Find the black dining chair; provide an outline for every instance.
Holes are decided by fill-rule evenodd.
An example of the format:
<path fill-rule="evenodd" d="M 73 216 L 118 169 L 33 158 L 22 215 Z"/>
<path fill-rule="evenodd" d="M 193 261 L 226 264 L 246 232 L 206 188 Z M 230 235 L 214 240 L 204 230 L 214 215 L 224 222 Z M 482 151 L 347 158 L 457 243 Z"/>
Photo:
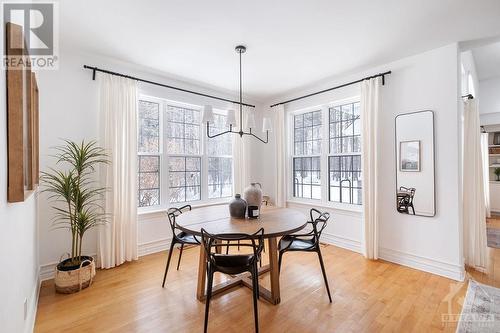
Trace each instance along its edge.
<path fill-rule="evenodd" d="M 291 251 L 295 251 L 316 252 L 318 256 L 328 295 L 330 303 L 332 302 L 331 296 L 320 247 L 320 237 L 322 232 L 326 226 L 331 214 L 327 212 L 323 213 L 316 209 L 312 208 L 310 211 L 310 221 L 307 222 L 312 226 L 312 230 L 306 233 L 300 234 L 292 234 L 283 236 L 278 243 L 279 255 L 278 266 L 280 271 L 281 269 L 282 257 L 284 253 Z"/>
<path fill-rule="evenodd" d="M 206 333 L 208 328 L 208 323 L 209 307 L 212 294 L 213 277 L 215 272 L 220 272 L 225 274 L 234 275 L 249 272 L 252 278 L 253 302 L 254 309 L 255 331 L 258 332 L 258 314 L 257 301 L 259 297 L 258 268 L 257 263 L 260 259 L 261 254 L 264 242 L 264 229 L 262 228 L 253 234 L 235 233 L 230 233 L 213 235 L 208 233 L 205 229 L 201 229 L 202 241 L 207 257 L 207 278 L 206 301 L 204 331 Z M 251 253 L 245 254 L 225 254 L 219 253 L 222 246 L 227 246 L 231 247 L 238 246 L 241 248 L 252 248 Z M 235 243 L 235 241 L 249 241 L 247 242 Z"/>
<path fill-rule="evenodd" d="M 397 194 L 397 208 L 398 212 L 407 214 L 411 214 L 409 209 L 411 208 L 413 214 L 411 215 L 415 215 L 415 211 L 413 203 L 414 198 L 416 190 L 415 188 L 409 188 L 402 186 L 401 186 L 398 193 Z"/>
<path fill-rule="evenodd" d="M 168 254 L 168 257 L 163 280 L 162 287 L 165 287 L 166 278 L 170 263 L 173 250 L 176 244 L 181 244 L 180 251 L 177 266 L 177 270 L 179 270 L 184 245 L 201 245 L 200 241 L 195 235 L 179 230 L 176 225 L 176 217 L 187 211 L 191 211 L 191 205 L 186 205 L 179 208 L 172 207 L 167 210 L 167 214 L 169 222 L 173 235 L 172 240 Z"/>

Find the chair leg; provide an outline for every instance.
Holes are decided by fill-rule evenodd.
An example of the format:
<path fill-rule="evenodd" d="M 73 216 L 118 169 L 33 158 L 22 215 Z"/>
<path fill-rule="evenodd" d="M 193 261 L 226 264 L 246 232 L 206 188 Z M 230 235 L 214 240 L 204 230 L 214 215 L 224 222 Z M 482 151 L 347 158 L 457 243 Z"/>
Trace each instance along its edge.
<path fill-rule="evenodd" d="M 329 287 L 325 269 L 323 261 L 321 252 L 319 248 L 318 247 L 318 251 L 317 251 L 323 276 L 327 291 L 330 303 L 332 303 L 332 300 Z"/>
<path fill-rule="evenodd" d="M 254 312 L 255 328 L 255 332 L 257 333 L 259 332 L 258 315 L 258 308 L 257 304 L 258 294 L 258 271 L 255 263 L 252 274 L 253 294 L 253 302 Z"/>
<path fill-rule="evenodd" d="M 208 279 L 207 283 L 206 298 L 205 303 L 206 301 L 205 314 L 204 329 L 204 333 L 207 333 L 208 327 L 208 323 L 209 307 L 212 294 L 213 275 L 214 273 L 210 267 L 209 267 L 207 271 Z"/>
<path fill-rule="evenodd" d="M 176 244 L 173 240 L 172 242 L 169 250 L 167 262 L 165 270 L 164 275 L 162 286 L 162 288 L 164 288 L 166 280 L 166 278 L 170 262 L 174 246 Z"/>
<path fill-rule="evenodd" d="M 239 252 L 240 250 L 240 240 L 237 241 L 238 247 L 237 246 L 238 250 Z"/>
<path fill-rule="evenodd" d="M 178 260 L 177 269 L 178 271 L 179 269 L 180 264 L 183 251 L 183 248 L 184 244 L 181 244 L 180 252 Z"/>
<path fill-rule="evenodd" d="M 279 254 L 278 265 L 279 273 L 281 270 L 282 257 L 284 253 L 285 252 L 281 252 L 280 250 Z"/>
<path fill-rule="evenodd" d="M 228 254 L 229 250 L 229 246 L 226 246 L 226 254 Z M 229 242 L 231 241 L 227 241 L 227 244 L 231 243 Z"/>
<path fill-rule="evenodd" d="M 259 272 L 256 264 L 255 267 L 256 265 L 255 270 L 256 268 L 255 281 L 256 289 L 257 299 L 260 299 L 260 293 L 259 276 Z"/>

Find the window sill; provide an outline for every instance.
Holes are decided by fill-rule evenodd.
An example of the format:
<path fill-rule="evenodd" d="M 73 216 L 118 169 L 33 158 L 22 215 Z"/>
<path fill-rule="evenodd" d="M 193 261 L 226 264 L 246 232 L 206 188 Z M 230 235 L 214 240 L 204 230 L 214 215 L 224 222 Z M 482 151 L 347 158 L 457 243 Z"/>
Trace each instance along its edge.
<path fill-rule="evenodd" d="M 333 210 L 344 211 L 354 213 L 361 215 L 363 212 L 363 206 L 361 205 L 344 204 L 336 203 L 326 203 L 319 201 L 307 201 L 292 199 L 287 200 L 287 204 L 299 205 L 313 207 L 317 207 L 329 209 Z"/>
<path fill-rule="evenodd" d="M 191 205 L 192 209 L 194 209 L 204 207 L 220 205 L 228 204 L 229 202 L 232 198 L 225 198 L 229 200 L 224 200 L 220 201 L 220 200 L 193 204 L 193 203 L 188 202 L 182 203 L 178 203 L 176 206 L 180 207 L 181 206 L 187 205 Z M 172 206 L 158 206 L 158 207 L 147 209 L 138 209 L 138 211 L 137 215 L 140 217 L 152 215 L 156 215 L 165 214 L 166 210 L 171 207 L 174 207 Z"/>

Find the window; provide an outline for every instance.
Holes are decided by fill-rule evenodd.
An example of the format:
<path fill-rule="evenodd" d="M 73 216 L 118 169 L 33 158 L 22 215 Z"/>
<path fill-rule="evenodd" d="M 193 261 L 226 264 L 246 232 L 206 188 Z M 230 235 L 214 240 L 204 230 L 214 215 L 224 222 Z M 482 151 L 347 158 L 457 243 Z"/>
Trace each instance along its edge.
<path fill-rule="evenodd" d="M 224 135 L 209 140 L 206 136 L 206 129 L 201 124 L 201 107 L 187 105 L 183 104 L 145 96 L 140 96 L 138 115 L 138 206 L 144 208 L 157 206 L 164 207 L 174 204 L 187 202 L 215 200 L 232 196 L 233 178 L 232 135 Z M 214 109 L 215 123 L 211 128 L 214 133 L 225 129 L 226 115 Z"/>
<path fill-rule="evenodd" d="M 138 206 L 141 207 L 159 205 L 160 201 L 160 105 L 157 103 L 140 100 L 138 109 L 139 113 L 138 117 L 139 121 L 138 148 L 139 152 L 138 161 Z"/>
<path fill-rule="evenodd" d="M 209 138 L 207 143 L 208 157 L 208 198 L 220 198 L 232 196 L 232 135 L 224 135 L 213 138 Z M 225 124 L 227 116 L 219 114 L 214 114 L 214 123 L 211 127 L 214 133 L 218 133 L 227 130 Z"/>
<path fill-rule="evenodd" d="M 167 105 L 167 124 L 166 139 L 169 179 L 169 202 L 174 203 L 201 200 L 201 165 L 200 142 L 200 111 L 198 110 Z"/>
<path fill-rule="evenodd" d="M 294 143 L 293 148 L 294 152 L 293 157 L 293 196 L 301 198 L 321 199 L 321 172 L 320 161 L 322 133 L 321 111 L 319 110 L 294 116 Z"/>
<path fill-rule="evenodd" d="M 307 110 L 306 112 L 296 113 L 290 117 L 291 138 L 293 142 L 291 149 L 291 181 L 292 187 L 290 195 L 298 199 L 311 199 L 318 200 L 324 203 L 332 202 L 344 204 L 362 205 L 361 154 L 361 127 L 359 99 L 353 99 L 348 102 L 337 104 L 327 108 Z"/>
<path fill-rule="evenodd" d="M 329 148 L 330 154 L 328 159 L 329 171 L 329 200 L 335 202 L 354 204 L 361 204 L 361 134 L 360 103 L 356 102 L 332 107 L 329 110 Z"/>

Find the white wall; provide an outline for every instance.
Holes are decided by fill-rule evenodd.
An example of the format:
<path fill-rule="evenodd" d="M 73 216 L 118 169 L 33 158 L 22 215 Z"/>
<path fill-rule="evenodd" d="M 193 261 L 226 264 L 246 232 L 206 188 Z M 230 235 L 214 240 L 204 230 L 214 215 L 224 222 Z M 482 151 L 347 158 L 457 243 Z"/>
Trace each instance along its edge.
<path fill-rule="evenodd" d="M 496 77 L 491 79 L 483 80 L 479 80 L 479 88 L 481 92 L 479 109 L 480 113 L 481 125 L 495 125 L 500 124 L 500 77 Z"/>
<path fill-rule="evenodd" d="M 380 143 L 380 187 L 379 194 L 380 241 L 379 245 L 381 258 L 456 279 L 463 279 L 463 264 L 461 252 L 460 212 L 459 201 L 459 136 L 458 107 L 459 103 L 458 64 L 458 46 L 453 44 L 358 73 L 335 78 L 268 102 L 266 105 L 354 80 L 359 78 L 392 69 L 392 74 L 386 77 L 386 84 L 381 90 Z M 405 215 L 397 213 L 395 208 L 396 170 L 394 127 L 395 115 L 419 110 L 431 110 L 435 111 L 436 189 L 436 216 L 432 218 Z M 350 247 L 361 243 L 362 235 L 362 214 L 333 210 L 332 222 L 326 231 L 327 237 L 336 244 L 342 246 L 341 240 L 347 239 Z M 349 87 L 288 104 L 285 110 L 290 111 L 322 104 L 359 94 L 359 86 Z M 260 165 L 259 172 L 265 188 L 274 189 L 275 183 L 273 178 L 275 165 L 274 148 L 272 144 L 260 149 Z"/>
<path fill-rule="evenodd" d="M 22 203 L 7 203 L 7 130 L 6 107 L 6 74 L 3 68 L 0 72 L 0 89 L 2 96 L 0 106 L 0 265 L 1 269 L 0 280 L 0 331 L 5 332 L 31 332 L 34 324 L 38 294 L 38 266 L 37 207 L 36 193 L 34 193 Z M 27 310 L 25 319 L 24 302 L 27 298 Z M 1 54 L 3 54 L 4 43 L 2 41 Z"/>
<path fill-rule="evenodd" d="M 54 160 L 48 156 L 53 152 L 50 148 L 61 144 L 61 139 L 82 140 L 98 139 L 98 97 L 97 82 L 92 80 L 92 71 L 83 69 L 84 64 L 95 66 L 136 76 L 143 78 L 234 100 L 238 98 L 225 91 L 216 91 L 210 88 L 184 82 L 152 74 L 148 69 L 116 61 L 112 59 L 74 52 L 70 53 L 62 49 L 60 59 L 59 70 L 40 73 L 39 84 L 41 93 L 40 98 L 40 166 L 42 171 L 54 165 Z M 70 238 L 67 230 L 53 230 L 50 223 L 53 213 L 45 195 L 41 195 L 40 200 L 40 253 L 41 279 L 52 278 L 53 268 L 62 254 L 66 253 L 70 248 Z M 139 254 L 145 254 L 168 248 L 171 236 L 170 229 L 164 215 L 160 213 L 139 216 Z M 140 91 L 145 94 L 177 101 L 199 105 L 210 104 L 217 108 L 223 109 L 229 107 L 228 103 L 145 84 L 139 84 Z M 92 255 L 96 254 L 97 244 L 96 230 L 90 230 L 84 239 L 83 250 L 86 254 Z"/>

